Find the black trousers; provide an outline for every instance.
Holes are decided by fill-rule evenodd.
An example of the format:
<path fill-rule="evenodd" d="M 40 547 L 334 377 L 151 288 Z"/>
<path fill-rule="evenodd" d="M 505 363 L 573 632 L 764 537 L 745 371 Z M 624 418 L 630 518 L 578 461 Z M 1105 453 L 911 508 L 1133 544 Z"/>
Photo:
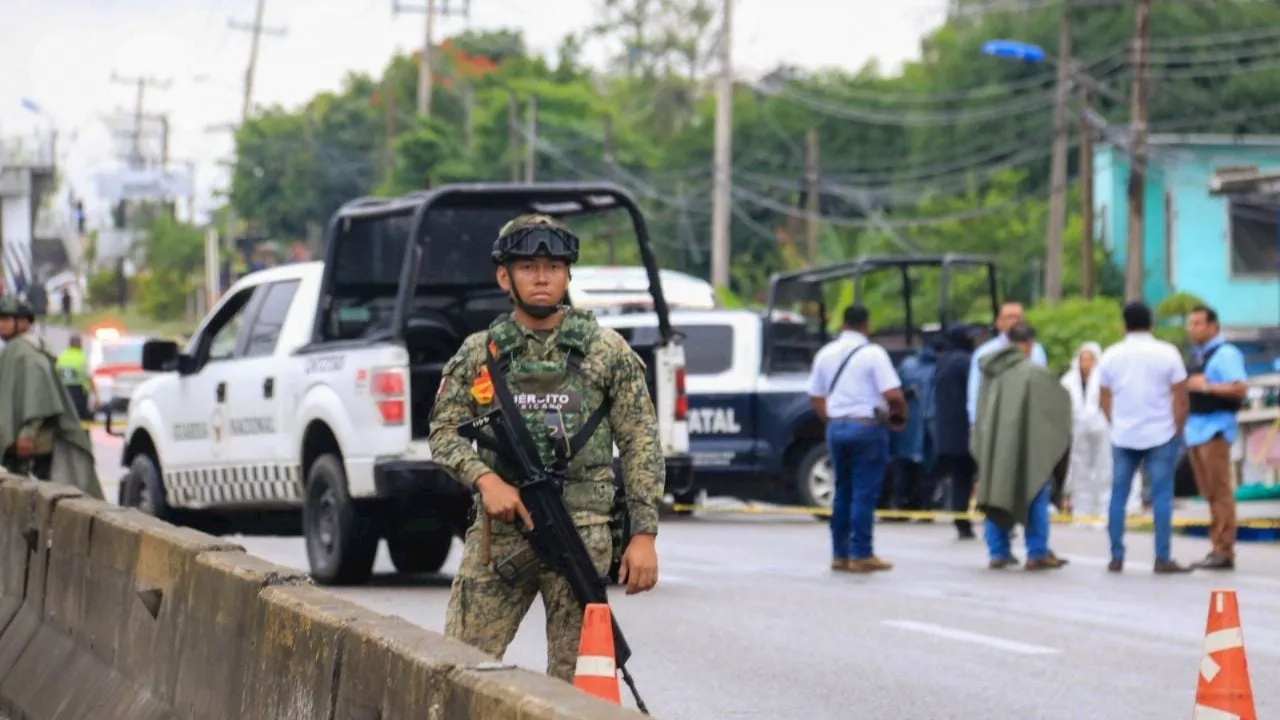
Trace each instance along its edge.
<path fill-rule="evenodd" d="M 93 420 L 93 415 L 92 408 L 89 407 L 89 398 L 83 386 L 78 384 L 66 385 L 68 392 L 80 420 L 84 421 Z"/>
<path fill-rule="evenodd" d="M 968 454 L 962 455 L 942 455 L 938 457 L 938 466 L 940 474 L 948 476 L 950 480 L 950 487 L 948 507 L 951 512 L 967 512 L 973 493 L 977 469 L 975 460 Z M 972 532 L 972 522 L 966 518 L 958 518 L 954 520 L 957 530 L 963 533 Z"/>

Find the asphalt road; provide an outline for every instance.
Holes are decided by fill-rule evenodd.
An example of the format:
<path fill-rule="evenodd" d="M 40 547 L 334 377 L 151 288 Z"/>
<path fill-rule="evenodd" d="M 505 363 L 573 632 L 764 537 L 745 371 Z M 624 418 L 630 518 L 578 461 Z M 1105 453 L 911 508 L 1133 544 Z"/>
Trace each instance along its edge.
<path fill-rule="evenodd" d="M 1051 545 L 1072 564 L 1051 574 L 988 570 L 982 544 L 957 541 L 948 525 L 892 524 L 877 527 L 877 553 L 898 565 L 892 572 L 866 577 L 831 574 L 827 527 L 811 519 L 716 516 L 670 520 L 659 538 L 660 584 L 653 592 L 629 598 L 617 592 L 611 600 L 636 654 L 629 666 L 653 716 L 669 720 L 946 718 L 995 720 L 1188 717 L 1192 711 L 1211 589 L 1224 588 L 1239 592 L 1245 642 L 1259 717 L 1280 715 L 1280 686 L 1263 680 L 1280 676 L 1280 545 L 1241 544 L 1236 573 L 1153 576 L 1151 535 L 1133 533 L 1124 575 L 1108 575 L 1105 531 L 1055 525 Z M 457 543 L 443 576 L 396 577 L 384 548 L 378 558 L 379 574 L 370 586 L 337 590 L 345 597 L 436 631 L 442 630 L 450 579 L 461 552 Z M 536 602 L 506 659 L 539 672 L 545 668 L 543 612 Z M 235 538 L 256 555 L 287 566 L 307 567 L 301 538 Z M 109 497 L 115 496 L 120 441 L 95 431 L 100 473 Z M 1175 556 L 1187 562 L 1207 551 L 1204 539 L 1176 538 Z"/>

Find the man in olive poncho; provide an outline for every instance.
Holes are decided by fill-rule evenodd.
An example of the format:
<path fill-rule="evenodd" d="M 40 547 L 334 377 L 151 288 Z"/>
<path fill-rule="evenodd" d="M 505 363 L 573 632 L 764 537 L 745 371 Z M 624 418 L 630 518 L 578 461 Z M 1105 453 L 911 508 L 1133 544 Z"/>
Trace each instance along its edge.
<path fill-rule="evenodd" d="M 92 497 L 102 499 L 103 493 L 96 476 L 91 441 L 80 423 L 73 404 L 55 371 L 55 361 L 42 340 L 29 331 L 36 316 L 31 308 L 13 296 L 0 297 L 0 336 L 5 342 L 4 350 L 0 352 L 0 461 L 8 472 L 73 485 Z"/>
<path fill-rule="evenodd" d="M 976 421 L 970 436 L 970 450 L 978 466 L 977 506 L 986 516 L 984 531 L 992 569 L 1001 569 L 1019 564 L 1011 552 L 1009 532 L 1015 524 L 1023 523 L 1028 554 L 1026 570 L 1057 569 L 1067 562 L 1055 556 L 1049 548 L 1049 506 L 1061 488 L 1066 469 L 1072 431 L 1071 399 L 1054 374 L 1030 360 L 1035 348 L 1035 330 L 1021 321 L 1008 330 L 1008 345 L 984 356 L 979 362 L 981 374 Z"/>

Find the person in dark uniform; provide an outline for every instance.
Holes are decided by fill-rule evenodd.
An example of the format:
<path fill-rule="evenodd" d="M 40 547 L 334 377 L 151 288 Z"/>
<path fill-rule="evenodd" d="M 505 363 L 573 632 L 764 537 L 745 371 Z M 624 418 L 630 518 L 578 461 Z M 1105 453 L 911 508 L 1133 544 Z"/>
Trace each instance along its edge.
<path fill-rule="evenodd" d="M 935 440 L 939 476 L 949 477 L 948 509 L 953 512 L 967 512 L 971 501 L 977 468 L 969 449 L 970 428 L 967 413 L 967 390 L 969 371 L 974 345 L 974 329 L 967 325 L 956 325 L 947 330 L 947 348 L 938 363 L 935 374 Z M 970 519 L 958 518 L 954 521 L 960 540 L 970 540 L 976 538 Z"/>

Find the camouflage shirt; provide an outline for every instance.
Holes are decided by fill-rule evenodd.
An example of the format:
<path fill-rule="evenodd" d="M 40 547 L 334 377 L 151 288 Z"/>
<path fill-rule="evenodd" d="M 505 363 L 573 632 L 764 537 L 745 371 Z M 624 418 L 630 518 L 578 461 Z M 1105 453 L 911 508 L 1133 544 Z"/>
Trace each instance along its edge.
<path fill-rule="evenodd" d="M 570 438 L 578 432 L 595 409 L 608 399 L 611 404 L 609 414 L 570 463 L 564 489 L 566 504 L 578 525 L 607 524 L 614 498 L 613 449 L 615 442 L 620 454 L 632 534 L 658 532 L 658 508 L 666 480 L 654 407 L 646 384 L 644 363 L 616 331 L 598 326 L 591 312 L 568 310 L 557 330 L 541 333 L 517 324 L 508 313 L 495 320 L 488 331 L 471 335 L 445 367 L 431 418 L 429 442 L 434 460 L 472 489 L 476 480 L 491 470 L 513 485 L 520 484 L 514 471 L 488 450 L 478 450 L 457 433 L 457 426 L 490 410 L 495 402 L 485 363 L 487 352 L 509 360 L 507 380 L 546 464 L 553 460 L 542 419 L 544 409 L 560 408 Z M 576 372 L 568 357 L 575 352 L 580 355 Z"/>

